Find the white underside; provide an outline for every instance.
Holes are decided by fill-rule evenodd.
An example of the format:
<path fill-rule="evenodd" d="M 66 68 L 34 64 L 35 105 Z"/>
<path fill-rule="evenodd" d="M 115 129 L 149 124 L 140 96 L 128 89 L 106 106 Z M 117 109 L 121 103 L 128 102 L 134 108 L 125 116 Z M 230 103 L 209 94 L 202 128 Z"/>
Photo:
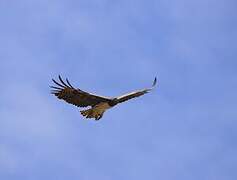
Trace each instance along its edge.
<path fill-rule="evenodd" d="M 107 110 L 112 107 L 110 106 L 109 105 L 109 104 L 105 102 L 101 102 L 103 103 L 100 103 L 94 107 L 93 108 L 93 112 L 95 112 L 97 114 L 102 114 Z"/>

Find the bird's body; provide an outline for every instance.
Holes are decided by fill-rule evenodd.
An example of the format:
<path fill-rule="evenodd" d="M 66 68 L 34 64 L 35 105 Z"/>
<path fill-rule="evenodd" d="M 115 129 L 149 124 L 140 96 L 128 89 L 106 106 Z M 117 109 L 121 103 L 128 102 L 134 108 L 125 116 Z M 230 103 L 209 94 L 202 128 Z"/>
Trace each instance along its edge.
<path fill-rule="evenodd" d="M 81 114 L 87 118 L 95 118 L 95 120 L 99 120 L 103 115 L 105 111 L 111 108 L 119 103 L 121 103 L 133 98 L 138 97 L 147 93 L 154 88 L 154 87 L 156 83 L 156 77 L 151 88 L 149 88 L 132 92 L 124 95 L 113 98 L 103 96 L 99 96 L 94 94 L 83 91 L 81 89 L 77 89 L 72 86 L 66 78 L 66 83 L 64 82 L 60 76 L 59 75 L 59 79 L 61 83 L 61 84 L 56 81 L 52 78 L 53 81 L 58 87 L 51 86 L 53 89 L 51 93 L 58 97 L 60 99 L 62 99 L 69 103 L 74 105 L 78 107 L 84 107 L 91 106 L 91 109 L 81 110 Z"/>

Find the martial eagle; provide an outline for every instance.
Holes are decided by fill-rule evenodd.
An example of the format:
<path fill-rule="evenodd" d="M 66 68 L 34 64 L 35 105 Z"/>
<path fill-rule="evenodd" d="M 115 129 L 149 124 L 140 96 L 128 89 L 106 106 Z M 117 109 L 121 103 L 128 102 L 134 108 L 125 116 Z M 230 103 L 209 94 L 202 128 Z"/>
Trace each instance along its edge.
<path fill-rule="evenodd" d="M 87 118 L 95 118 L 95 120 L 99 120 L 107 109 L 111 108 L 119 103 L 121 103 L 133 98 L 141 96 L 147 93 L 152 90 L 155 86 L 157 81 L 155 77 L 153 84 L 150 88 L 139 90 L 116 97 L 109 97 L 101 96 L 83 91 L 83 90 L 75 88 L 71 85 L 67 78 L 66 79 L 66 84 L 59 75 L 59 80 L 61 83 L 58 82 L 53 79 L 52 80 L 57 86 L 58 87 L 52 86 L 50 86 L 52 89 L 51 93 L 58 97 L 58 98 L 63 100 L 78 107 L 84 107 L 91 106 L 91 109 L 81 110 L 81 114 Z"/>

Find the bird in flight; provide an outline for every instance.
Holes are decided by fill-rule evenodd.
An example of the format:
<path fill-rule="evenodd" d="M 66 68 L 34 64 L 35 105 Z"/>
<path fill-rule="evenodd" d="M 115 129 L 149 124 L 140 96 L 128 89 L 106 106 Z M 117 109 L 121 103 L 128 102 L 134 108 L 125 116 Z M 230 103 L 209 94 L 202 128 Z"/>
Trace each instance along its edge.
<path fill-rule="evenodd" d="M 90 106 L 91 108 L 84 110 L 80 110 L 81 114 L 87 118 L 93 118 L 96 120 L 98 120 L 102 118 L 105 111 L 111 108 L 120 103 L 124 102 L 133 98 L 141 96 L 149 92 L 155 87 L 157 81 L 156 77 L 151 87 L 140 90 L 135 91 L 116 97 L 109 97 L 101 96 L 87 92 L 77 88 L 74 88 L 70 83 L 66 77 L 66 82 L 62 80 L 61 76 L 59 75 L 58 77 L 60 82 L 55 81 L 57 80 L 52 79 L 52 81 L 58 86 L 50 86 L 52 89 L 51 94 L 55 95 L 56 97 L 76 106 L 84 108 Z"/>

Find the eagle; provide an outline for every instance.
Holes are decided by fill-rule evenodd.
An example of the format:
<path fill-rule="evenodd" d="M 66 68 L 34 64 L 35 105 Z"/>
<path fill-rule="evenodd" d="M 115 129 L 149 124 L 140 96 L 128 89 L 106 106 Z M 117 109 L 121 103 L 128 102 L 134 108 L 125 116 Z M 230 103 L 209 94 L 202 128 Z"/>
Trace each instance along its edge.
<path fill-rule="evenodd" d="M 78 107 L 85 108 L 89 106 L 91 107 L 89 109 L 81 110 L 80 113 L 87 118 L 93 118 L 96 120 L 98 120 L 102 118 L 105 111 L 113 107 L 118 104 L 126 101 L 143 95 L 151 91 L 155 86 L 157 81 L 157 80 L 156 76 L 151 87 L 140 90 L 134 91 L 120 96 L 114 97 L 110 97 L 102 96 L 90 93 L 77 88 L 74 88 L 71 84 L 67 78 L 66 77 L 66 82 L 62 79 L 60 75 L 58 76 L 59 82 L 53 79 L 52 80 L 55 84 L 54 86 L 50 86 L 51 90 L 51 94 L 55 95 L 58 98 Z"/>

